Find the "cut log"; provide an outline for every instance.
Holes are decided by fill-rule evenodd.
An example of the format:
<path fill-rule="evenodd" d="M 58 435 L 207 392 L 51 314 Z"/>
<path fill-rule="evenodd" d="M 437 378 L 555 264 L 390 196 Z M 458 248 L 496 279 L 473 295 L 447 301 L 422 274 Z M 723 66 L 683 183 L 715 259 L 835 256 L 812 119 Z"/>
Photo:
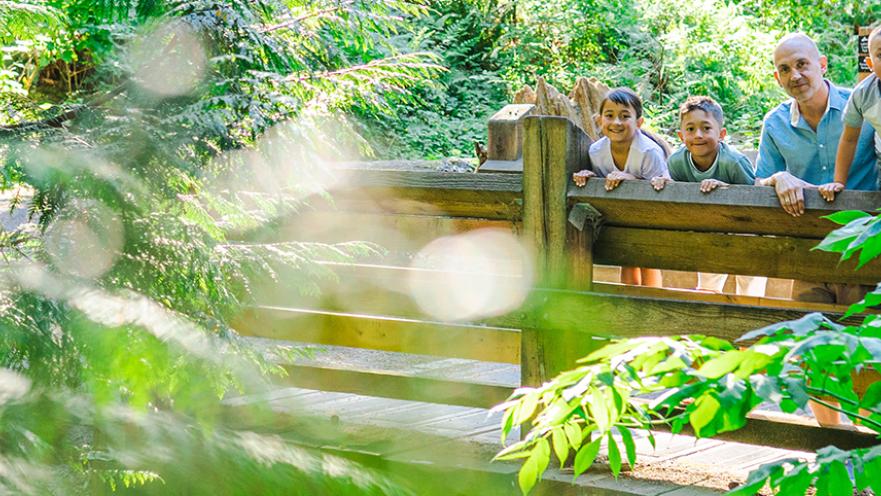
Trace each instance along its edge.
<path fill-rule="evenodd" d="M 516 104 L 536 104 L 536 94 L 530 86 L 526 85 L 518 91 L 514 96 L 513 103 Z"/>

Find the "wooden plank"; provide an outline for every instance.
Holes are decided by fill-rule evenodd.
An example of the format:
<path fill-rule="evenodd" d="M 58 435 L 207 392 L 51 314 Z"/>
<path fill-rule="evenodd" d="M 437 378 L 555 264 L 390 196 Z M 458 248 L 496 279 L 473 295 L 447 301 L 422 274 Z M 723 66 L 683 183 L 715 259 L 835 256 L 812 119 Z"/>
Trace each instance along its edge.
<path fill-rule="evenodd" d="M 440 190 L 409 188 L 373 188 L 369 189 L 354 189 L 347 191 L 334 193 L 333 202 L 329 204 L 317 198 L 309 202 L 318 208 L 334 208 L 341 211 L 352 212 L 370 212 L 396 214 L 434 215 L 443 215 L 461 217 L 475 217 L 492 219 L 519 220 L 521 215 L 521 194 L 517 192 L 494 192 L 467 190 Z"/>
<path fill-rule="evenodd" d="M 793 309 L 808 312 L 817 311 L 827 313 L 843 314 L 850 305 L 805 302 L 779 298 L 760 297 L 741 295 L 708 293 L 691 289 L 669 288 L 659 288 L 611 283 L 602 283 L 594 282 L 593 288 L 594 292 L 623 296 L 630 296 L 710 303 Z"/>
<path fill-rule="evenodd" d="M 501 385 L 444 380 L 430 377 L 421 377 L 395 371 L 384 370 L 380 371 L 348 368 L 344 369 L 337 368 L 293 365 L 283 365 L 289 376 L 279 380 L 285 384 L 306 388 L 409 400 L 471 407 L 490 408 L 505 401 L 513 391 L 513 387 Z"/>
<path fill-rule="evenodd" d="M 406 164 L 394 170 L 377 169 L 369 164 L 349 163 L 342 165 L 338 164 L 336 184 L 327 187 L 333 201 L 321 196 L 315 196 L 309 199 L 309 204 L 321 208 L 333 207 L 344 211 L 458 216 L 516 220 L 521 216 L 522 179 L 520 173 L 456 173 L 433 170 L 407 170 Z"/>
<path fill-rule="evenodd" d="M 595 263 L 614 265 L 630 265 L 666 269 L 754 275 L 815 281 L 868 284 L 875 285 L 881 278 L 881 261 L 872 261 L 859 270 L 855 270 L 856 258 L 838 265 L 838 254 L 811 250 L 819 242 L 813 239 L 677 231 L 615 227 L 605 227 L 594 247 Z"/>
<path fill-rule="evenodd" d="M 429 285 L 440 283 L 447 277 L 475 277 L 492 280 L 492 286 L 504 286 L 523 283 L 520 275 L 511 273 L 488 272 L 448 271 L 387 265 L 331 262 L 318 262 L 336 273 L 337 280 L 324 282 L 320 285 L 321 293 L 317 295 L 302 295 L 274 286 L 264 291 L 268 296 L 259 303 L 270 305 L 318 308 L 334 311 L 381 314 L 415 318 L 424 317 L 409 297 L 407 289 L 412 280 Z M 644 287 L 602 282 L 593 282 L 593 290 L 597 293 L 622 296 L 646 297 L 662 300 L 693 301 L 707 303 L 724 304 L 799 310 L 805 312 L 818 311 L 842 315 L 849 305 L 842 305 L 795 301 L 787 299 L 701 292 L 689 289 Z"/>
<path fill-rule="evenodd" d="M 463 190 L 468 191 L 522 193 L 521 176 L 517 174 L 495 173 L 467 173 L 432 171 L 386 170 L 359 168 L 355 167 L 345 168 L 340 167 L 335 170 L 341 177 L 341 181 L 333 191 L 345 191 L 351 189 L 390 188 L 423 189 L 437 191 Z"/>
<path fill-rule="evenodd" d="M 733 341 L 749 331 L 778 322 L 802 318 L 807 312 L 793 309 L 758 307 L 603 294 L 592 292 L 580 292 L 546 289 L 532 291 L 528 300 L 519 311 L 502 317 L 487 320 L 494 325 L 516 328 L 530 327 L 543 329 L 549 332 L 573 332 L 582 334 L 579 341 L 581 348 L 588 347 L 590 338 L 656 336 L 668 336 L 686 334 L 704 334 Z M 860 318 L 852 318 L 845 323 L 857 322 Z"/>
<path fill-rule="evenodd" d="M 819 217 L 841 210 L 861 210 L 873 212 L 881 202 L 881 192 L 847 190 L 839 194 L 834 203 L 826 203 L 815 190 L 805 190 L 806 213 L 796 218 L 785 213 L 780 206 L 772 187 L 733 185 L 707 194 L 701 193 L 697 183 L 671 183 L 660 192 L 655 191 L 647 181 L 625 181 L 612 192 L 606 192 L 601 180 L 591 179 L 583 189 L 570 184 L 568 195 L 571 203 L 586 202 L 602 213 L 605 225 L 710 232 L 765 234 L 821 239 L 837 226 Z"/>
<path fill-rule="evenodd" d="M 273 235 L 277 239 L 285 241 L 295 240 L 334 243 L 352 241 L 363 241 L 375 243 L 383 248 L 391 250 L 416 251 L 436 238 L 486 228 L 507 230 L 516 233 L 519 227 L 516 223 L 506 220 L 424 215 L 412 215 L 348 212 L 334 212 L 322 210 L 318 211 L 303 212 L 285 222 Z"/>
<path fill-rule="evenodd" d="M 355 347 L 379 350 L 509 363 L 520 363 L 520 332 L 515 329 L 497 327 L 420 321 L 409 319 L 292 308 L 261 306 L 246 312 L 236 320 L 233 327 L 242 335 L 320 344 Z"/>

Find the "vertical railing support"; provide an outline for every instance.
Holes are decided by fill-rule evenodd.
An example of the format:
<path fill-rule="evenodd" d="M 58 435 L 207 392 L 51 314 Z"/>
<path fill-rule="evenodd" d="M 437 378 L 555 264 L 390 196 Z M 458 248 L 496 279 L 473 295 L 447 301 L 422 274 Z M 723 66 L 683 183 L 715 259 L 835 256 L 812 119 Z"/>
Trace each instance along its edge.
<path fill-rule="evenodd" d="M 573 173 L 589 164 L 588 151 L 591 138 L 565 117 L 533 116 L 524 120 L 523 170 L 523 239 L 533 255 L 537 286 L 544 288 L 590 290 L 592 283 L 592 257 L 591 252 L 593 230 L 578 224 L 578 214 L 574 222 L 570 222 L 570 207 L 567 194 Z M 580 337 L 571 333 L 547 332 L 538 328 L 522 329 L 521 358 L 521 381 L 523 385 L 539 385 L 559 371 L 572 366 L 587 343 L 573 343 Z M 533 311 L 542 312 L 543 302 L 535 302 Z M 533 322 L 542 320 L 534 317 Z"/>

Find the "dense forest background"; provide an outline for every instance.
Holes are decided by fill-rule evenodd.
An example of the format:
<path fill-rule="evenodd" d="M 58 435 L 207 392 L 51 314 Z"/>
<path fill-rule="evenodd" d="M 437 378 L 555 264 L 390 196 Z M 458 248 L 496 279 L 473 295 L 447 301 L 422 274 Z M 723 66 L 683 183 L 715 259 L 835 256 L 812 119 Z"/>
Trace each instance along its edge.
<path fill-rule="evenodd" d="M 725 110 L 732 141 L 750 148 L 757 145 L 762 116 L 785 96 L 774 81 L 771 54 L 775 43 L 786 32 L 803 31 L 812 36 L 829 59 L 829 78 L 836 83 L 850 87 L 856 81 L 856 28 L 881 21 L 881 3 L 855 0 L 835 0 L 820 3 L 804 0 L 444 0 L 432 2 L 429 14 L 412 20 L 413 32 L 402 36 L 400 41 L 440 54 L 447 69 L 435 86 L 417 91 L 418 100 L 396 107 L 396 116 L 366 121 L 368 134 L 382 158 L 434 158 L 471 154 L 473 140 L 485 140 L 486 120 L 525 84 L 534 85 L 534 75 L 540 75 L 560 90 L 568 93 L 578 76 L 596 77 L 610 86 L 634 87 L 646 102 L 648 127 L 671 137 L 674 144 L 678 106 L 688 95 L 705 94 L 717 99 Z"/>

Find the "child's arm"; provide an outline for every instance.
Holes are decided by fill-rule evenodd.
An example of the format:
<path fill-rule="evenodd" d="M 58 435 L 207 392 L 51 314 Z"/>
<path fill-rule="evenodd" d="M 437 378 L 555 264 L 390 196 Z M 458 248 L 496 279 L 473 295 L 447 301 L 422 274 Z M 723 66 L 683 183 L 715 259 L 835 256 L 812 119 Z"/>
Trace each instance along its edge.
<path fill-rule="evenodd" d="M 861 131 L 861 127 L 853 127 L 845 125 L 838 145 L 833 182 L 822 185 L 818 187 L 821 196 L 828 202 L 833 201 L 836 193 L 842 191 L 845 187 Z"/>

